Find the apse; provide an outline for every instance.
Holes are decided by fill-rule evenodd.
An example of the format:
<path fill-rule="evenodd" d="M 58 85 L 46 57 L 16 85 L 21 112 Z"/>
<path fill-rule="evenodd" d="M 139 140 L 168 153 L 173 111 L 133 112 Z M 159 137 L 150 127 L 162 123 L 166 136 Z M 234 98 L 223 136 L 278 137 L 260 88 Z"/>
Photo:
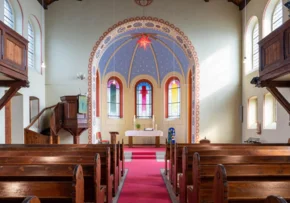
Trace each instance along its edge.
<path fill-rule="evenodd" d="M 108 37 L 104 40 L 107 44 L 107 48 L 102 55 L 99 64 L 99 70 L 102 77 L 109 73 L 115 72 L 120 74 L 125 78 L 128 85 L 128 87 L 134 78 L 140 75 L 148 75 L 155 79 L 157 84 L 161 84 L 166 75 L 170 73 L 174 74 L 174 72 L 178 73 L 184 77 L 187 75 L 190 62 L 184 50 L 176 40 L 165 32 L 162 32 L 158 30 L 147 28 L 137 28 L 123 33 L 114 38 Z M 140 45 L 139 41 L 143 36 L 148 37 L 149 43 L 142 47 Z M 138 27 L 138 24 L 134 25 Z"/>

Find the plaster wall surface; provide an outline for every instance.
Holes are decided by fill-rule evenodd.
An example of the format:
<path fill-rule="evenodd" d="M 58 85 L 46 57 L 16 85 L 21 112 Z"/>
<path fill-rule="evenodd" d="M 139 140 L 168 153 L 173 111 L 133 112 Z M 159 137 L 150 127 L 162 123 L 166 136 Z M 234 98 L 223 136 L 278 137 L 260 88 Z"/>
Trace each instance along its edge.
<path fill-rule="evenodd" d="M 145 15 L 159 18 L 168 21 L 176 26 L 188 36 L 196 50 L 198 55 L 200 66 L 200 138 L 206 137 L 215 142 L 241 142 L 241 125 L 239 119 L 239 107 L 241 103 L 241 33 L 242 21 L 241 14 L 235 5 L 226 1 L 212 1 L 208 3 L 201 1 L 184 0 L 176 1 L 161 0 L 155 1 L 148 7 L 144 9 L 135 4 L 133 0 L 114 1 L 110 0 L 92 0 L 80 1 L 62 0 L 52 4 L 46 12 L 46 56 L 47 60 L 46 83 L 46 105 L 56 104 L 62 95 L 74 95 L 87 92 L 88 81 L 81 81 L 76 79 L 76 74 L 80 72 L 87 73 L 90 54 L 95 43 L 109 27 L 124 19 Z M 120 130 L 120 134 L 124 136 L 124 131 L 133 127 L 132 121 L 133 119 L 131 98 L 125 98 L 129 101 L 124 103 L 124 118 L 120 121 L 113 121 L 101 118 L 99 127 L 103 134 L 103 139 L 109 139 L 108 131 L 114 126 L 116 130 Z M 167 134 L 168 126 L 175 125 L 177 129 L 178 142 L 184 142 L 186 137 L 186 128 L 185 115 L 188 109 L 183 109 L 184 113 L 180 121 L 174 123 L 165 120 L 162 108 L 162 102 L 156 100 L 155 111 L 158 126 Z M 72 137 L 68 135 L 61 138 L 62 143 L 71 142 Z M 88 143 L 86 131 L 81 137 L 81 143 Z M 124 89 L 126 97 L 132 95 L 132 89 Z M 106 112 L 106 103 L 102 101 L 101 110 Z M 183 98 L 186 98 L 186 84 L 183 88 Z M 157 89 L 155 93 L 162 98 L 161 91 Z"/>

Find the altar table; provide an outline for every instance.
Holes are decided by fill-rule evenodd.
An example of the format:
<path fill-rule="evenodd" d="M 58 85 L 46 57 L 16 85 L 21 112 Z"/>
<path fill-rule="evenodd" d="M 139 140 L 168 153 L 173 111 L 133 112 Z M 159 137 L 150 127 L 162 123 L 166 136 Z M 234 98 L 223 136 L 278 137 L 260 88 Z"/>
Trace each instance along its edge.
<path fill-rule="evenodd" d="M 150 131 L 134 130 L 129 130 L 131 131 L 126 131 L 125 134 L 129 139 L 129 147 L 133 147 L 133 137 L 155 137 L 155 145 L 156 147 L 160 147 L 160 136 L 163 136 L 163 131 L 158 130 Z"/>

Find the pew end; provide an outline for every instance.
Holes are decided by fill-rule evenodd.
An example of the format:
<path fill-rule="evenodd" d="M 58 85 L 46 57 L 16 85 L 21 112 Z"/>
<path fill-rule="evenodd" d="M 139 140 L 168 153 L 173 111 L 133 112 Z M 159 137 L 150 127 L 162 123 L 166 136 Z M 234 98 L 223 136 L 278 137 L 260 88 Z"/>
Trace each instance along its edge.
<path fill-rule="evenodd" d="M 31 197 L 27 197 L 21 202 L 24 203 L 40 203 L 40 201 L 38 197 L 34 196 L 29 196 Z"/>
<path fill-rule="evenodd" d="M 222 164 L 218 164 L 216 167 L 215 171 L 214 184 L 214 186 L 213 184 L 214 190 L 213 195 L 214 203 L 222 203 L 227 202 L 228 190 L 227 178 L 226 171 L 223 165 Z"/>
<path fill-rule="evenodd" d="M 287 203 L 287 202 L 284 198 L 277 196 L 271 195 L 272 196 L 268 196 L 266 199 L 265 203 Z"/>

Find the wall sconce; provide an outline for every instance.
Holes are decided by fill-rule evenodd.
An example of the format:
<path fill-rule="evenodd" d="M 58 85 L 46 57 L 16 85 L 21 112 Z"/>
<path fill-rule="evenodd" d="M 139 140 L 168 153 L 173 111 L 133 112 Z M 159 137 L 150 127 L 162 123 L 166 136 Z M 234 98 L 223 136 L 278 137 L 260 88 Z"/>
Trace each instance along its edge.
<path fill-rule="evenodd" d="M 77 73 L 77 79 L 81 80 L 85 80 L 86 79 L 86 75 L 83 73 Z"/>
<path fill-rule="evenodd" d="M 263 134 L 262 133 L 261 123 L 259 122 L 257 122 L 257 126 L 256 133 L 259 135 Z"/>

